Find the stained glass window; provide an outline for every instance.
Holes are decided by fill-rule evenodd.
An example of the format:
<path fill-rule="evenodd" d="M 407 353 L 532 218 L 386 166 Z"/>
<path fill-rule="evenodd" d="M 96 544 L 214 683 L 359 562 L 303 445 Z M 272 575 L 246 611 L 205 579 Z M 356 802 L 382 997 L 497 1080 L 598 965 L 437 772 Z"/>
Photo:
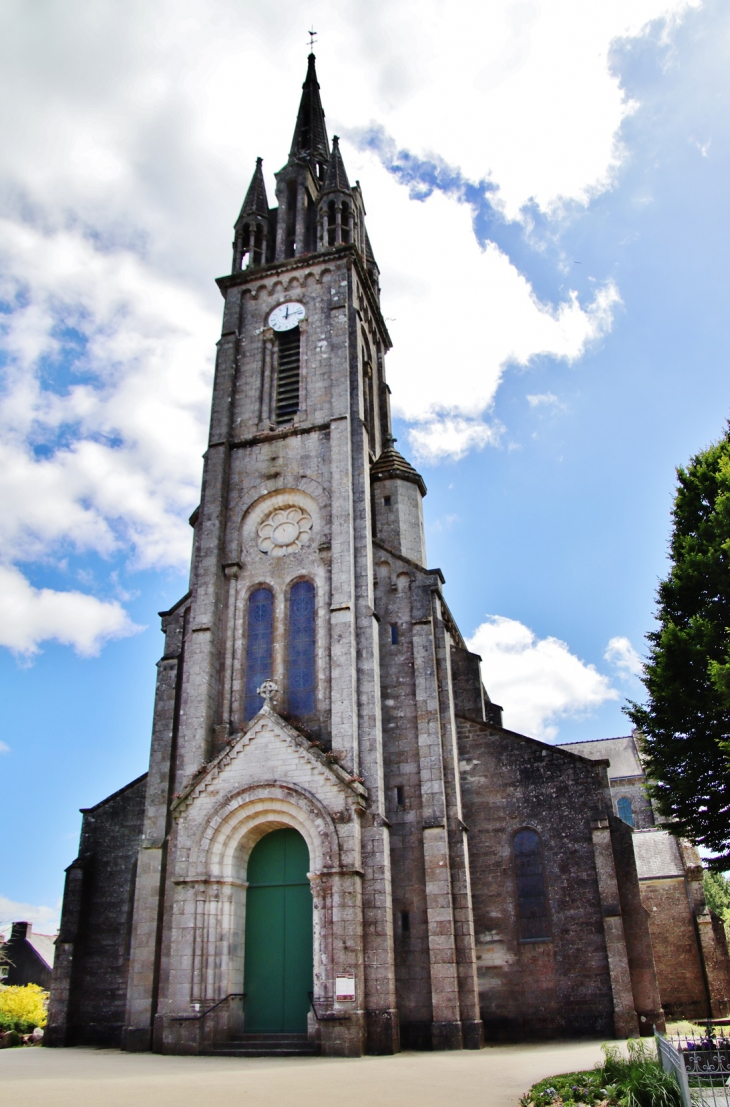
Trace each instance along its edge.
<path fill-rule="evenodd" d="M 245 696 L 245 721 L 250 720 L 263 706 L 263 699 L 256 691 L 263 681 L 272 677 L 273 618 L 273 596 L 271 590 L 265 587 L 257 589 L 250 594 L 248 607 Z"/>
<path fill-rule="evenodd" d="M 550 937 L 548 909 L 544 877 L 540 837 L 534 830 L 524 829 L 517 832 L 513 844 L 514 860 L 517 886 L 520 939 L 524 941 Z"/>
<path fill-rule="evenodd" d="M 315 709 L 315 588 L 309 581 L 300 581 L 293 585 L 290 594 L 289 607 L 288 662 L 287 682 L 288 690 L 288 711 L 290 715 L 301 718 L 312 715 Z"/>
<path fill-rule="evenodd" d="M 617 806 L 618 817 L 632 827 L 634 827 L 634 815 L 631 800 L 627 797 L 622 797 L 618 799 Z"/>

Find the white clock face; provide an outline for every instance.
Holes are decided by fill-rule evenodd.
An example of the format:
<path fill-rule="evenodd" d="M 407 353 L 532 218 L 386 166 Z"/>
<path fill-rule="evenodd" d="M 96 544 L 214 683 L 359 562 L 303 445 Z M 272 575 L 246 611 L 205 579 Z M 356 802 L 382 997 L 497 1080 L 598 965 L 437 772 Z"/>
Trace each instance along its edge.
<path fill-rule="evenodd" d="M 269 317 L 269 324 L 272 329 L 278 332 L 286 331 L 291 329 L 298 325 L 305 317 L 305 308 L 301 303 L 295 302 L 288 302 L 280 305 L 272 311 Z"/>

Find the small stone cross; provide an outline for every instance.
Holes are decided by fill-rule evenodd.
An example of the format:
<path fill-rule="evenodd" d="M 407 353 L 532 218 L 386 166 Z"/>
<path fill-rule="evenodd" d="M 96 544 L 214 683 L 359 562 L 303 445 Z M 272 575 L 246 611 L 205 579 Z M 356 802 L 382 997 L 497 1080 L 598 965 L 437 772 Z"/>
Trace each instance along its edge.
<path fill-rule="evenodd" d="M 257 690 L 257 694 L 263 697 L 265 702 L 265 707 L 271 709 L 273 700 L 279 697 L 279 689 L 275 682 L 270 679 L 266 679 Z"/>

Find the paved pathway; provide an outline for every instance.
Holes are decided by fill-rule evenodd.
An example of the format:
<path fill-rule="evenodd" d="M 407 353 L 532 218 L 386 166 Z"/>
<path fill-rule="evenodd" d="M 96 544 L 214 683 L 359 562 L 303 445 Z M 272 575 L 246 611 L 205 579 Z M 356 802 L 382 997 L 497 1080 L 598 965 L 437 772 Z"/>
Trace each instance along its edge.
<path fill-rule="evenodd" d="M 70 1049 L 19 1048 L 0 1051 L 0 1102 L 3 1107 L 226 1107 L 517 1107 L 519 1097 L 533 1082 L 553 1074 L 592 1067 L 601 1057 L 599 1042 L 491 1046 L 477 1052 L 402 1053 L 393 1057 L 257 1059 L 163 1056 L 78 1047 Z"/>

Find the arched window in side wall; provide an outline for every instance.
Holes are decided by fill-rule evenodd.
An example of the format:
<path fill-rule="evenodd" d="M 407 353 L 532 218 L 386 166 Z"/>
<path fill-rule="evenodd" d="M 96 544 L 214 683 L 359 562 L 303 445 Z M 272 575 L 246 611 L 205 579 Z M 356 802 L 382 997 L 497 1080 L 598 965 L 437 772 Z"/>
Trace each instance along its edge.
<path fill-rule="evenodd" d="M 513 842 L 513 851 L 517 890 L 520 940 L 527 941 L 550 937 L 549 917 L 540 838 L 536 831 L 529 829 L 522 829 L 516 833 Z"/>
<path fill-rule="evenodd" d="M 289 613 L 287 667 L 287 700 L 288 712 L 292 717 L 303 718 L 313 715 L 315 710 L 315 588 L 309 581 L 299 581 L 292 586 L 289 598 Z"/>
<path fill-rule="evenodd" d="M 256 715 L 263 705 L 263 698 L 257 694 L 257 690 L 264 681 L 272 677 L 273 629 L 273 595 L 269 588 L 263 587 L 255 590 L 250 594 L 248 604 L 244 717 L 247 722 Z"/>
<path fill-rule="evenodd" d="M 631 801 L 628 797 L 620 797 L 617 802 L 617 811 L 618 817 L 628 824 L 629 826 L 634 827 L 634 816 L 633 807 Z"/>

